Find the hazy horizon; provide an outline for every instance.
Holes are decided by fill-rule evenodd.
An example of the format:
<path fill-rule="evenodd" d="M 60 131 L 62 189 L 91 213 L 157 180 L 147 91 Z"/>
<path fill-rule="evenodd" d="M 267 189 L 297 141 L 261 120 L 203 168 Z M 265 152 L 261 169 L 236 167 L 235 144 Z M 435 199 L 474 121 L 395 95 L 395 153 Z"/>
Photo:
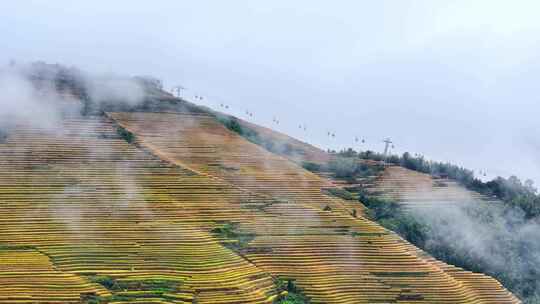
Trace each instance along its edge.
<path fill-rule="evenodd" d="M 159 1 L 136 3 L 128 1 L 79 3 L 62 1 L 21 1 L 0 4 L 0 32 L 6 41 L 0 53 L 5 65 L 12 59 L 18 62 L 44 61 L 78 66 L 85 70 L 133 75 L 149 74 L 164 80 L 167 88 L 178 85 L 186 87 L 182 97 L 192 100 L 195 95 L 205 97 L 199 103 L 246 118 L 246 109 L 254 114 L 249 120 L 291 135 L 325 149 L 355 148 L 383 151 L 382 138 L 390 137 L 395 143 L 394 153 L 410 152 L 423 154 L 430 159 L 455 163 L 476 170 L 488 171 L 488 177 L 516 175 L 523 179 L 532 178 L 540 185 L 540 128 L 536 117 L 539 107 L 535 80 L 540 77 L 539 42 L 540 22 L 535 15 L 540 4 L 532 1 L 453 1 L 449 3 L 426 1 L 380 1 L 369 3 L 342 1 L 338 4 L 320 1 L 224 2 L 199 1 L 195 2 Z M 355 144 L 354 137 L 367 140 L 365 145 Z M 336 134 L 335 138 L 327 137 L 329 131 Z M 221 103 L 228 105 L 228 110 L 219 107 Z M 274 116 L 280 121 L 279 125 L 272 122 Z"/>

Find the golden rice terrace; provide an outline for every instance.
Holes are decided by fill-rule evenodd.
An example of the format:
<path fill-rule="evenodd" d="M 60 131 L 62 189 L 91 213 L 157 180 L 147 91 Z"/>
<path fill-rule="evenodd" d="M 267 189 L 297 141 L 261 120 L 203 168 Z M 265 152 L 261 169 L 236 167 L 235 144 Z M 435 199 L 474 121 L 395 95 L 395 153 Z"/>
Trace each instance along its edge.
<path fill-rule="evenodd" d="M 495 204 L 502 202 L 495 198 L 489 197 L 467 189 L 457 182 L 447 178 L 434 178 L 426 173 L 421 173 L 397 166 L 389 166 L 384 171 L 368 188 L 368 191 L 376 195 L 381 198 L 396 201 L 410 208 L 436 208 L 444 204 L 453 204 L 490 203 Z"/>
<path fill-rule="evenodd" d="M 99 116 L 63 119 L 60 133 L 19 125 L 0 144 L 0 303 L 274 303 L 282 292 L 277 279 L 293 280 L 313 303 L 520 303 L 516 298 L 495 280 L 485 275 L 465 271 L 434 259 L 391 232 L 362 216 L 363 205 L 327 195 L 322 189 L 335 186 L 332 182 L 305 170 L 292 160 L 273 153 L 228 130 L 211 115 L 182 113 L 114 112 Z M 376 184 L 390 195 L 392 183 L 399 183 L 399 171 L 392 182 Z M 324 161 L 328 156 L 314 149 L 309 156 Z M 270 136 L 283 136 L 260 128 Z M 119 134 L 118 129 L 130 136 L 129 140 Z M 353 209 L 357 209 L 359 216 L 353 216 Z"/>

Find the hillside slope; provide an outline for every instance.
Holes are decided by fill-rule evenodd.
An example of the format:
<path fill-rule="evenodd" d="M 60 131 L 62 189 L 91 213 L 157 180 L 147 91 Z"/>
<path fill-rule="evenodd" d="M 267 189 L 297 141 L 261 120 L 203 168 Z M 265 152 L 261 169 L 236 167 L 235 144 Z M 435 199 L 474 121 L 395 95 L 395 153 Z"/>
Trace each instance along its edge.
<path fill-rule="evenodd" d="M 392 232 L 363 216 L 364 206 L 356 200 L 345 201 L 329 194 L 331 189 L 342 184 L 304 170 L 302 161 L 323 164 L 334 158 L 319 149 L 287 136 L 173 97 L 147 81 L 124 79 L 144 92 L 136 102 L 128 103 L 130 92 L 103 99 L 92 92 L 96 88 L 109 93 L 117 87 L 107 79 L 97 79 L 98 87 L 89 87 L 81 73 L 56 65 L 36 64 L 30 70 L 28 87 L 35 108 L 47 103 L 55 117 L 22 117 L 4 112 L 0 135 L 0 303 L 279 303 L 284 290 L 283 279 L 293 286 L 299 286 L 312 303 L 520 303 L 515 297 L 490 277 L 465 271 L 433 259 Z M 253 137 L 249 141 L 235 133 L 245 127 Z"/>
<path fill-rule="evenodd" d="M 275 155 L 229 131 L 210 116 L 173 113 L 109 113 L 110 117 L 136 136 L 138 143 L 163 158 L 178 165 L 187 167 L 202 175 L 215 177 L 253 193 L 276 199 L 279 203 L 268 205 L 253 212 L 259 216 L 255 220 L 238 219 L 240 226 L 255 235 L 254 239 L 241 254 L 259 268 L 273 275 L 295 278 L 297 282 L 316 303 L 397 303 L 401 302 L 430 303 L 515 303 L 519 302 L 496 281 L 484 275 L 471 273 L 446 265 L 427 256 L 400 238 L 376 224 L 362 217 L 354 218 L 342 200 L 321 194 L 322 187 L 327 187 L 329 183 L 281 157 Z"/>

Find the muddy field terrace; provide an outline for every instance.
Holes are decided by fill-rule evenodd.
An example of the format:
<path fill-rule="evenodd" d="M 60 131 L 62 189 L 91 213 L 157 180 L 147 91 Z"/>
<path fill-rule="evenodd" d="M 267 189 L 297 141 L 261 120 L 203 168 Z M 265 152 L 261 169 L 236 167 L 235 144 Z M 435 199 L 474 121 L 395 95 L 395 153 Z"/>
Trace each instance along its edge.
<path fill-rule="evenodd" d="M 88 104 L 88 94 L 74 83 L 56 81 L 58 103 L 75 103 L 81 111 L 58 117 L 53 126 L 21 120 L 7 126 L 0 141 L 0 303 L 288 303 L 287 296 L 296 292 L 311 303 L 521 303 L 494 278 L 440 262 L 370 219 L 361 203 L 330 195 L 328 191 L 344 186 L 330 177 L 305 170 L 300 162 L 324 163 L 333 156 L 324 151 L 271 130 L 237 119 L 235 123 L 258 134 L 265 142 L 288 143 L 287 154 L 250 141 L 227 126 L 222 120 L 233 118 L 176 98 L 147 82 L 147 96 L 142 104 L 110 107 Z M 412 195 L 414 186 L 403 182 L 406 169 L 390 168 L 370 187 L 389 196 Z M 454 184 L 436 192 L 444 196 L 457 196 L 465 190 Z M 431 185 L 424 176 L 412 174 L 414 178 Z"/>

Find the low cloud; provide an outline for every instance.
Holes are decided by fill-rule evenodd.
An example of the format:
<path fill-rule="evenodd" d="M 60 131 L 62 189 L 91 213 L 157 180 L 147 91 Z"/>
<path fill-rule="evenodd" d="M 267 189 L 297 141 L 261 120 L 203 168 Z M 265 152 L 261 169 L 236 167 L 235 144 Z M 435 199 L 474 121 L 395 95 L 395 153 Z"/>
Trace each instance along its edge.
<path fill-rule="evenodd" d="M 124 104 L 130 106 L 136 106 L 144 101 L 145 93 L 144 89 L 135 79 L 111 75 L 91 75 L 87 74 L 84 81 L 89 98 L 94 102 L 98 104 Z"/>
<path fill-rule="evenodd" d="M 433 207 L 425 207 L 411 208 L 410 212 L 416 219 L 427 227 L 425 244 L 424 249 L 432 254 L 453 264 L 477 271 L 484 272 L 501 280 L 503 284 L 525 300 L 540 298 L 540 241 L 537 236 L 540 229 L 540 223 L 534 219 L 528 219 L 521 209 L 506 206 L 502 203 L 479 201 L 471 198 L 469 202 L 449 204 L 443 202 Z"/>
<path fill-rule="evenodd" d="M 132 78 L 123 76 L 91 74 L 82 72 L 74 68 L 66 68 L 59 65 L 39 62 L 31 64 L 7 68 L 0 70 L 0 129 L 6 131 L 18 125 L 52 131 L 61 131 L 62 118 L 80 116 L 85 105 L 92 104 L 92 109 L 96 110 L 106 106 L 115 106 L 132 107 L 141 104 L 145 98 L 145 89 L 140 82 Z M 96 111 L 91 114 L 99 113 Z"/>
<path fill-rule="evenodd" d="M 17 125 L 22 125 L 50 130 L 56 128 L 62 117 L 63 108 L 60 96 L 54 90 L 47 88 L 38 91 L 28 79 L 18 70 L 5 70 L 0 72 L 0 128 L 11 128 Z"/>

